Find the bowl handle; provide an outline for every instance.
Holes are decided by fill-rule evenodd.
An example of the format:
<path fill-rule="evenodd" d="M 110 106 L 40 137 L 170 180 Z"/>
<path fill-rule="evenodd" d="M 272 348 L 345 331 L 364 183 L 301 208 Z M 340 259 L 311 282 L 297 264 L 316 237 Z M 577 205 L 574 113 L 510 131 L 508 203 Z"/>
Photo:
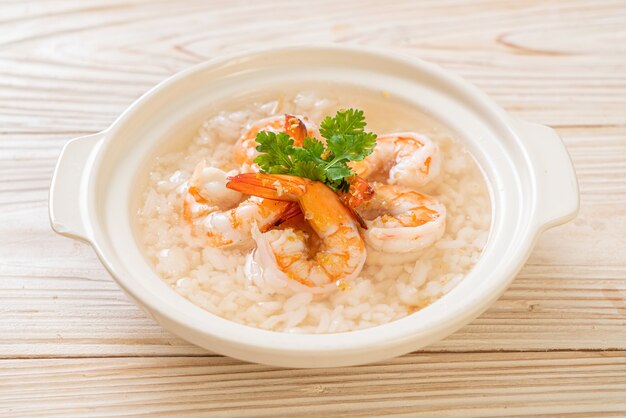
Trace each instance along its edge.
<path fill-rule="evenodd" d="M 49 197 L 49 212 L 50 222 L 53 230 L 62 235 L 82 240 L 88 241 L 88 236 L 83 214 L 83 206 L 85 199 L 85 184 L 88 178 L 88 174 L 90 157 L 105 133 L 101 132 L 95 134 L 76 138 L 66 143 L 61 152 L 53 175 Z"/>
<path fill-rule="evenodd" d="M 568 222 L 575 217 L 579 209 L 579 192 L 577 179 L 574 167 L 568 152 L 562 140 L 555 130 L 546 126 L 519 120 L 515 120 L 515 124 L 528 148 L 530 156 L 530 162 L 533 168 L 534 179 L 538 192 L 538 199 L 535 206 L 537 211 L 538 226 L 543 230 Z"/>

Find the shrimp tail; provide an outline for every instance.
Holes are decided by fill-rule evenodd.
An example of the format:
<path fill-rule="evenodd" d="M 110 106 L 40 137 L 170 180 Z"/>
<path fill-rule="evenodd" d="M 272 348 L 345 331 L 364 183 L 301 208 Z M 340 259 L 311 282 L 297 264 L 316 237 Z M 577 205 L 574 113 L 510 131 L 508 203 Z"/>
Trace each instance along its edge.
<path fill-rule="evenodd" d="M 291 201 L 296 202 L 298 198 L 304 194 L 306 184 L 310 182 L 309 180 L 297 177 L 284 175 L 256 173 L 244 173 L 228 178 L 227 188 L 238 191 L 242 193 L 272 200 Z"/>
<path fill-rule="evenodd" d="M 286 206 L 284 210 L 280 215 L 277 220 L 270 224 L 266 225 L 259 230 L 262 232 L 266 232 L 272 229 L 272 228 L 277 227 L 291 219 L 302 214 L 299 204 L 295 202 L 289 202 Z"/>
<path fill-rule="evenodd" d="M 357 211 L 353 207 L 349 206 L 346 205 L 346 207 L 352 216 L 358 223 L 361 227 L 362 228 L 366 230 L 368 229 L 368 227 L 365 221 Z"/>
<path fill-rule="evenodd" d="M 239 192 L 272 200 L 295 201 L 303 194 L 308 180 L 292 176 L 257 173 L 244 173 L 229 178 L 226 187 Z M 353 218 L 357 221 L 362 228 L 367 229 L 367 225 L 363 219 L 354 209 L 365 201 L 370 200 L 374 193 L 372 188 L 364 179 L 354 176 L 351 180 L 351 188 L 349 192 L 341 196 L 340 200 Z M 272 226 L 277 226 L 301 213 L 300 207 L 296 205 L 290 205 Z"/>
<path fill-rule="evenodd" d="M 284 129 L 287 134 L 295 140 L 295 143 L 301 145 L 308 134 L 306 126 L 302 120 L 293 115 L 285 114 L 285 122 Z"/>
<path fill-rule="evenodd" d="M 352 176 L 347 180 L 350 186 L 348 191 L 340 195 L 341 201 L 347 206 L 353 209 L 358 207 L 365 202 L 371 200 L 375 192 L 368 182 L 363 177 L 357 176 Z"/>

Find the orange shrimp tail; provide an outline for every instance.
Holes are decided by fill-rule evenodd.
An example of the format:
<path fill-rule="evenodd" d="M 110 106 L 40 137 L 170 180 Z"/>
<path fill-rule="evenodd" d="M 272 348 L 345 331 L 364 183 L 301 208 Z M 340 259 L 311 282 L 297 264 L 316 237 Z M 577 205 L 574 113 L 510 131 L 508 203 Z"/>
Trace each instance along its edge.
<path fill-rule="evenodd" d="M 340 196 L 343 203 L 350 208 L 357 208 L 366 201 L 368 201 L 374 196 L 374 190 L 366 180 L 359 176 L 353 176 L 348 179 L 350 186 L 348 191 Z"/>
<path fill-rule="evenodd" d="M 366 230 L 368 229 L 367 225 L 365 221 L 356 211 L 353 207 L 347 206 L 346 206 L 351 215 L 360 226 L 362 228 Z"/>
<path fill-rule="evenodd" d="M 284 130 L 288 135 L 294 139 L 294 144 L 297 146 L 302 146 L 304 140 L 308 134 L 306 126 L 303 121 L 293 115 L 285 114 L 285 119 Z"/>
<path fill-rule="evenodd" d="M 266 232 L 270 230 L 275 227 L 277 227 L 290 220 L 302 214 L 301 208 L 298 203 L 294 202 L 289 202 L 283 212 L 279 216 L 277 220 L 271 224 L 265 226 L 265 227 L 259 230 L 262 232 Z"/>
<path fill-rule="evenodd" d="M 306 190 L 306 185 L 311 181 L 306 179 L 294 176 L 273 174 L 253 173 L 244 173 L 228 178 L 229 182 L 225 185 L 230 189 L 235 190 L 245 194 L 256 196 L 267 199 L 285 201 L 297 201 L 299 197 L 303 195 Z"/>

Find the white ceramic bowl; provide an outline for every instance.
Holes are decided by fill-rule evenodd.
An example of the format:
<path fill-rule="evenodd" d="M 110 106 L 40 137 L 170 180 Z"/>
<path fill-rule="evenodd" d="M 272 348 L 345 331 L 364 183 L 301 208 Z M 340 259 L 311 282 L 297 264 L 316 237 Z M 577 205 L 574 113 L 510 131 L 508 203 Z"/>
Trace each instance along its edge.
<path fill-rule="evenodd" d="M 50 216 L 53 229 L 61 234 L 86 241 L 92 245 L 104 265 L 122 288 L 163 326 L 188 341 L 215 352 L 253 362 L 292 367 L 345 366 L 377 361 L 406 353 L 446 337 L 479 315 L 504 292 L 528 257 L 539 234 L 544 230 L 572 219 L 577 212 L 579 203 L 576 176 L 568 154 L 561 140 L 551 128 L 514 119 L 472 85 L 438 67 L 408 56 L 357 47 L 325 46 L 321 47 L 293 47 L 261 51 L 209 61 L 167 79 L 140 98 L 105 131 L 68 142 L 59 158 L 50 191 Z M 136 192 L 135 184 L 152 156 L 167 147 L 173 132 L 179 137 L 191 138 L 213 103 L 246 91 L 279 87 L 283 82 L 329 81 L 385 90 L 394 96 L 404 99 L 445 124 L 460 136 L 480 164 L 490 184 L 493 214 L 490 237 L 481 258 L 475 267 L 455 289 L 429 306 L 402 319 L 369 329 L 337 334 L 305 335 L 271 332 L 234 323 L 203 310 L 177 294 L 159 279 L 144 257 L 134 235 L 131 208 Z"/>

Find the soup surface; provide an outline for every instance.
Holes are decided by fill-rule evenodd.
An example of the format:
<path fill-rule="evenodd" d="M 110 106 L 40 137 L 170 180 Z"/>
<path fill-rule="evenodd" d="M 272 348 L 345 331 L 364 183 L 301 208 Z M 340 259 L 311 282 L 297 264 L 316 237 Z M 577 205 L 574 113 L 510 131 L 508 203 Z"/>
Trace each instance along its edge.
<path fill-rule="evenodd" d="M 476 263 L 487 240 L 491 218 L 489 192 L 481 172 L 471 155 L 453 135 L 436 121 L 386 94 L 354 89 L 340 89 L 329 86 L 317 86 L 309 91 L 296 88 L 283 90 L 280 94 L 256 97 L 248 104 L 209 115 L 185 149 L 158 156 L 151 167 L 136 215 L 139 239 L 150 262 L 159 276 L 174 290 L 197 305 L 215 314 L 240 323 L 269 330 L 298 333 L 326 333 L 343 332 L 375 326 L 401 318 L 425 307 L 449 291 L 463 279 Z M 250 261 L 254 243 L 233 248 L 218 248 L 207 245 L 206 237 L 193 228 L 184 212 L 183 202 L 189 198 L 190 180 L 197 165 L 204 161 L 205 167 L 214 167 L 234 175 L 241 171 L 241 164 L 235 161 L 238 141 L 255 121 L 272 116 L 284 114 L 301 115 L 318 126 L 324 117 L 346 107 L 364 110 L 368 130 L 380 135 L 396 132 L 414 132 L 427 136 L 438 146 L 441 158 L 439 174 L 426 184 L 417 188 L 418 192 L 432 197 L 445 207 L 445 230 L 426 248 L 408 253 L 375 250 L 366 239 L 367 259 L 358 276 L 345 281 L 339 280 L 331 291 L 317 292 L 302 286 L 267 286 L 250 278 Z M 361 214 L 369 222 L 377 215 L 365 210 Z M 372 181 L 385 182 L 386 175 L 380 173 Z M 282 238 L 268 235 L 268 239 L 274 240 Z"/>

